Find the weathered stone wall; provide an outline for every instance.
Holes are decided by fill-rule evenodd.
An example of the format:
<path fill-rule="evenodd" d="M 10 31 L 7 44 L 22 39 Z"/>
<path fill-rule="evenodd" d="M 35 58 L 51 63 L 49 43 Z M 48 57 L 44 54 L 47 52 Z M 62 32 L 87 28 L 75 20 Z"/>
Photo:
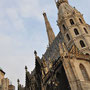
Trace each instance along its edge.
<path fill-rule="evenodd" d="M 85 79 L 82 72 L 81 73 L 80 64 L 83 64 L 85 68 L 85 69 L 87 72 L 89 78 L 90 78 L 90 69 L 89 71 L 90 67 L 90 58 L 89 60 L 90 56 L 83 56 L 81 55 L 77 57 L 77 55 L 71 55 L 66 58 L 64 58 L 64 63 L 63 63 L 66 74 L 71 87 L 71 90 L 89 90 L 90 88 L 90 82 L 88 78 L 88 80 L 85 80 Z M 84 74 L 85 76 L 85 73 Z"/>
<path fill-rule="evenodd" d="M 64 41 L 67 47 L 67 49 L 70 49 L 72 46 L 73 45 L 75 44 L 80 51 L 85 54 L 88 53 L 90 54 L 90 41 L 89 43 L 90 37 L 90 29 L 84 19 L 82 14 L 77 10 L 76 9 L 76 8 L 71 7 L 68 3 L 64 3 L 60 5 L 58 11 L 58 25 L 64 38 Z M 83 48 L 81 45 L 81 41 L 80 43 L 81 39 L 85 45 Z M 75 29 L 77 30 L 78 34 L 76 34 Z M 72 19 L 73 23 L 71 23 L 70 19 L 71 21 Z"/>
<path fill-rule="evenodd" d="M 0 72 L 0 86 L 1 84 L 2 79 L 4 79 L 4 74 Z"/>

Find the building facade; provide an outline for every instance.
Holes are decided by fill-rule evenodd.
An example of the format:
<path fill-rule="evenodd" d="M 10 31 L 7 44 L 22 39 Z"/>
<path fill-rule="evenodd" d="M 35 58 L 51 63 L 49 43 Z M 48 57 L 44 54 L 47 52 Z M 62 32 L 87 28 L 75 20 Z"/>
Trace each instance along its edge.
<path fill-rule="evenodd" d="M 90 41 L 89 43 L 90 37 L 90 25 L 87 24 L 84 19 L 82 14 L 74 7 L 74 8 L 69 5 L 68 0 L 57 0 L 56 3 L 56 4 L 58 11 L 58 19 L 57 23 L 60 30 L 60 31 L 56 37 L 55 36 L 51 26 L 48 20 L 46 13 L 43 13 L 43 14 L 45 21 L 46 28 L 49 42 L 49 46 L 46 51 L 43 55 L 42 58 L 39 58 L 36 51 L 34 52 L 35 56 L 35 66 L 34 70 L 30 73 L 27 68 L 28 67 L 25 67 L 26 73 L 26 77 L 25 88 L 24 86 L 23 88 L 18 79 L 18 90 L 90 90 Z"/>
<path fill-rule="evenodd" d="M 5 73 L 0 67 L 0 90 L 15 90 L 15 86 L 14 89 L 10 89 L 11 85 L 9 83 L 9 79 L 7 78 L 5 78 Z"/>
<path fill-rule="evenodd" d="M 0 90 L 8 90 L 9 83 L 9 79 L 4 77 L 5 76 L 5 72 L 0 68 Z"/>

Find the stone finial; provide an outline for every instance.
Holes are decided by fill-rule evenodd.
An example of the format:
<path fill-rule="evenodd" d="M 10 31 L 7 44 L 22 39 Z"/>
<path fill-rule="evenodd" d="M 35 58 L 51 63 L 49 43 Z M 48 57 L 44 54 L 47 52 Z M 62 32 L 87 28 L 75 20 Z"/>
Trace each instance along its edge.
<path fill-rule="evenodd" d="M 43 16 L 46 17 L 46 13 L 44 11 Z"/>
<path fill-rule="evenodd" d="M 27 66 L 25 66 L 25 69 L 27 73 Z"/>
<path fill-rule="evenodd" d="M 55 35 L 51 26 L 48 20 L 46 13 L 44 12 L 43 14 L 45 22 L 47 32 L 49 43 L 50 46 L 51 44 L 55 38 Z"/>
<path fill-rule="evenodd" d="M 36 50 L 34 51 L 35 57 L 37 57 L 37 51 Z"/>
<path fill-rule="evenodd" d="M 20 80 L 18 78 L 17 80 L 18 86 L 20 84 Z"/>

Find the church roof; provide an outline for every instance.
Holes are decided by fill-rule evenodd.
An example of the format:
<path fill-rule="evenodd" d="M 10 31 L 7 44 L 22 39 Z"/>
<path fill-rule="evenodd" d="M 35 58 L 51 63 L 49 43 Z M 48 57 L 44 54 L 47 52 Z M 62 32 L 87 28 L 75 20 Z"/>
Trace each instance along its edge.
<path fill-rule="evenodd" d="M 52 57 L 52 62 L 54 58 L 53 57 L 53 52 L 57 52 L 57 51 L 59 47 L 58 48 L 59 43 L 62 43 L 63 39 L 61 32 L 59 32 L 57 36 L 56 35 L 55 39 L 52 43 L 47 49 L 43 56 L 44 56 L 45 60 L 47 60 L 48 62 L 49 57 Z"/>
<path fill-rule="evenodd" d="M 0 66 L 0 71 L 5 74 L 5 73 L 1 67 Z"/>

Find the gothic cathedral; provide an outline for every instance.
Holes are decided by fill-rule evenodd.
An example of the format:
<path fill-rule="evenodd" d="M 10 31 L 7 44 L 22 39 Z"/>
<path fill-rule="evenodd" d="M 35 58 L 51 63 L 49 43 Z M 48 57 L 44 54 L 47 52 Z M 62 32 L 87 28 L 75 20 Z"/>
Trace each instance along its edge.
<path fill-rule="evenodd" d="M 57 24 L 60 30 L 60 31 L 57 36 L 55 36 L 52 28 L 48 20 L 46 13 L 43 13 L 43 14 L 45 21 L 46 28 L 49 42 L 49 46 L 46 51 L 43 55 L 42 58 L 39 58 L 36 51 L 34 51 L 35 57 L 35 66 L 34 70 L 30 73 L 27 68 L 27 66 L 25 66 L 26 76 L 25 87 L 23 87 L 18 79 L 18 90 L 90 90 L 90 40 L 90 25 L 87 24 L 84 19 L 82 14 L 74 7 L 74 8 L 69 5 L 68 0 L 57 0 L 56 2 L 55 0 L 58 11 L 58 19 Z"/>

